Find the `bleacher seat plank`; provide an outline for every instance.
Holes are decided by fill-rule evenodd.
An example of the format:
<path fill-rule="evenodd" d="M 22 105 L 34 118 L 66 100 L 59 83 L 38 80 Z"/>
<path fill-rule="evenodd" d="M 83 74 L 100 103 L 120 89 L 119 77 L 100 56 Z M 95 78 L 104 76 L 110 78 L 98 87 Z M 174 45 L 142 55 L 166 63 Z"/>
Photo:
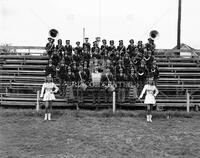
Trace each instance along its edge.
<path fill-rule="evenodd" d="M 5 75 L 1 75 L 0 78 L 4 78 L 13 79 L 39 79 L 43 80 L 46 78 L 42 76 L 43 77 L 35 76 L 15 76 L 9 75 L 11 76 Z"/>
<path fill-rule="evenodd" d="M 41 59 L 45 60 L 48 60 L 48 56 L 36 55 L 0 55 L 0 58 L 3 59 L 30 59 L 34 60 L 38 59 L 43 60 Z"/>
<path fill-rule="evenodd" d="M 185 67 L 191 66 L 189 67 L 193 66 L 191 67 L 195 67 L 198 65 L 195 63 L 188 62 L 190 63 L 182 62 L 157 62 L 156 64 L 159 66 L 185 66 L 183 67 L 187 66 Z"/>
<path fill-rule="evenodd" d="M 200 68 L 196 67 L 163 67 L 158 69 L 161 71 L 166 71 L 164 72 L 169 71 L 181 71 L 188 72 L 186 71 L 195 72 L 200 72 Z"/>
<path fill-rule="evenodd" d="M 45 69 L 46 66 L 44 65 L 26 65 L 12 64 L 6 64 L 1 66 L 2 68 L 6 68 L 19 69 L 17 68 L 24 69 Z"/>
<path fill-rule="evenodd" d="M 25 60 L 24 63 L 27 64 L 34 64 L 32 63 L 36 64 L 40 64 L 44 65 L 45 63 L 47 65 L 48 64 L 48 60 Z"/>
<path fill-rule="evenodd" d="M 4 105 L 9 106 L 35 106 L 36 104 L 36 102 L 30 102 L 16 101 L 0 101 L 2 107 L 3 105 L 6 106 Z"/>

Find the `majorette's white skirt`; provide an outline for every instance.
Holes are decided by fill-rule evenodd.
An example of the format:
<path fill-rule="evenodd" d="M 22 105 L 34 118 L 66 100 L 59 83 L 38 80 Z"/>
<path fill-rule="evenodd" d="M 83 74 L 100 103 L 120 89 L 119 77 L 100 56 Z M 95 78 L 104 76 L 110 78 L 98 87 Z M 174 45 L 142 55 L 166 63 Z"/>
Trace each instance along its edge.
<path fill-rule="evenodd" d="M 56 99 L 54 93 L 50 92 L 45 92 L 43 99 L 43 101 L 51 101 Z"/>
<path fill-rule="evenodd" d="M 156 102 L 155 98 L 153 94 L 147 94 L 145 97 L 144 103 L 147 104 L 155 104 Z"/>

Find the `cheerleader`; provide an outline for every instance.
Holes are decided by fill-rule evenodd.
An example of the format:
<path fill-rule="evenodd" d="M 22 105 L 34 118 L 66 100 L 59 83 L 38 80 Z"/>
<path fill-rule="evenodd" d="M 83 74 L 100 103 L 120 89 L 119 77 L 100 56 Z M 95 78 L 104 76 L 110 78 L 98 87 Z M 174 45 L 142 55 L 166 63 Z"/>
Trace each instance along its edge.
<path fill-rule="evenodd" d="M 52 78 L 51 75 L 50 75 L 46 77 L 46 82 L 43 84 L 40 97 L 44 99 L 42 100 L 46 102 L 45 107 L 45 116 L 44 120 L 51 120 L 51 115 L 52 105 L 52 101 L 55 100 L 55 96 L 54 93 L 55 93 L 60 89 L 52 82 Z"/>
<path fill-rule="evenodd" d="M 154 106 L 156 102 L 155 98 L 159 92 L 154 83 L 153 79 L 151 78 L 149 78 L 147 85 L 146 83 L 142 91 L 140 96 L 139 97 L 140 100 L 143 96 L 146 91 L 146 95 L 145 98 L 144 103 L 147 104 L 147 122 L 152 122 L 152 116 L 151 112 L 153 107 L 153 104 Z"/>

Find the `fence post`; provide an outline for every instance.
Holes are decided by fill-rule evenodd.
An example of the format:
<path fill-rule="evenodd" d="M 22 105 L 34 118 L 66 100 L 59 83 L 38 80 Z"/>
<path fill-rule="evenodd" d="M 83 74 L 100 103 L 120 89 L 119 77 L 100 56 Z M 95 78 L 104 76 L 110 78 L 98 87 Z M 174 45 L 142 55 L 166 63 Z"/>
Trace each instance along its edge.
<path fill-rule="evenodd" d="M 39 110 L 39 101 L 40 97 L 39 94 L 40 96 L 40 91 L 38 89 L 37 93 L 37 97 L 36 108 L 37 113 Z"/>
<path fill-rule="evenodd" d="M 113 95 L 113 115 L 115 113 L 116 109 L 116 93 L 114 88 Z"/>
<path fill-rule="evenodd" d="M 190 95 L 188 91 L 188 89 L 186 90 L 187 102 L 187 111 L 189 114 L 190 108 Z"/>

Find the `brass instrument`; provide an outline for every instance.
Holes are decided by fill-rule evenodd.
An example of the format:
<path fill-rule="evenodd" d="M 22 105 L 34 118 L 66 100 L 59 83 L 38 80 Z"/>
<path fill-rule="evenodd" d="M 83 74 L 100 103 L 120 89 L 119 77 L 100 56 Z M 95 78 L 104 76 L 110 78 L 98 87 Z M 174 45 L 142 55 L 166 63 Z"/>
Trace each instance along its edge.
<path fill-rule="evenodd" d="M 153 30 L 151 31 L 150 31 L 149 35 L 151 39 L 154 39 L 158 37 L 159 36 L 159 32 L 157 30 Z"/>
<path fill-rule="evenodd" d="M 56 29 L 52 29 L 48 31 L 50 32 L 49 33 L 50 37 L 55 38 L 57 37 L 59 33 L 58 32 Z"/>

